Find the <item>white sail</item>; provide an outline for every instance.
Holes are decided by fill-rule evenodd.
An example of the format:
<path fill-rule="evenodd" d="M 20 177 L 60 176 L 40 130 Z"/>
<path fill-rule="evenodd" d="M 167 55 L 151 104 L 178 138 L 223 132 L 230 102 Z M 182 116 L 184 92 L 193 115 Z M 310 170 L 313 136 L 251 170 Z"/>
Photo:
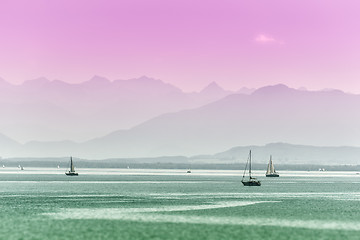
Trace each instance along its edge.
<path fill-rule="evenodd" d="M 75 172 L 74 163 L 73 165 L 72 156 L 71 158 L 71 163 L 69 164 L 71 164 L 70 168 L 70 172 Z"/>
<path fill-rule="evenodd" d="M 271 161 L 270 159 L 271 163 L 270 169 L 271 173 L 275 173 L 276 172 L 273 164 L 272 159 Z"/>
<path fill-rule="evenodd" d="M 267 166 L 267 169 L 266 174 L 270 174 L 271 172 L 271 168 L 270 161 Z"/>
<path fill-rule="evenodd" d="M 270 158 L 269 162 L 267 166 L 267 170 L 266 173 L 267 175 L 271 174 L 275 174 L 276 173 L 272 160 L 272 156 L 270 156 Z"/>

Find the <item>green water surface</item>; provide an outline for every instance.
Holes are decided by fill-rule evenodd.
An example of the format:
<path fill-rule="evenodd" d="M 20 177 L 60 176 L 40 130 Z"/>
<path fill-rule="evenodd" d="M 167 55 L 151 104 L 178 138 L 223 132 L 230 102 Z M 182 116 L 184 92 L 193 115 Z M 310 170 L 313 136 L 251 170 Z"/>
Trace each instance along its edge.
<path fill-rule="evenodd" d="M 205 174 L 197 174 L 195 170 L 190 174 L 161 175 L 157 174 L 130 174 L 124 175 L 120 172 L 115 174 L 81 174 L 77 177 L 68 177 L 64 174 L 0 173 L 0 239 L 7 239 L 220 239 L 360 239 L 360 176 L 355 173 L 317 175 L 313 174 L 292 176 L 291 172 L 279 178 L 258 177 L 263 182 L 261 187 L 242 187 L 240 176 L 213 173 Z"/>

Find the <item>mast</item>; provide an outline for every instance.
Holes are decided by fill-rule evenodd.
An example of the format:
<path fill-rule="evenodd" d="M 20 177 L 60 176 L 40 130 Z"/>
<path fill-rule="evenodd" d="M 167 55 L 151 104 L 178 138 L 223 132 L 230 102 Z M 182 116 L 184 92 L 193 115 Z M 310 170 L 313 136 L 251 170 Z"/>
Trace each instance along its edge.
<path fill-rule="evenodd" d="M 250 149 L 249 158 L 249 176 L 251 180 L 251 151 Z"/>
<path fill-rule="evenodd" d="M 243 175 L 242 180 L 243 181 L 245 177 L 248 164 L 249 164 L 249 160 L 251 157 L 251 149 L 247 160 L 246 163 Z"/>
<path fill-rule="evenodd" d="M 70 166 L 70 170 L 71 172 L 75 172 L 73 163 L 72 158 L 71 156 Z"/>

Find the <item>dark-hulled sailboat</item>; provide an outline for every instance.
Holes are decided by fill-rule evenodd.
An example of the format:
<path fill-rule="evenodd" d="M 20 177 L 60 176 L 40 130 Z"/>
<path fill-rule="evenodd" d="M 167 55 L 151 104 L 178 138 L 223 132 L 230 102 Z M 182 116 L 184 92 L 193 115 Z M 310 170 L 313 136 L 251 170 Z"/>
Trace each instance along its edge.
<path fill-rule="evenodd" d="M 242 182 L 244 186 L 261 186 L 261 182 L 255 178 L 251 176 L 251 150 L 250 150 L 248 159 L 247 160 L 247 161 L 244 172 L 241 183 Z M 249 167 L 249 179 L 245 179 L 246 172 L 248 165 Z"/>
<path fill-rule="evenodd" d="M 75 172 L 75 168 L 73 162 L 72 157 L 70 157 L 70 170 L 67 172 L 65 172 L 66 175 L 71 176 L 78 176 L 78 174 L 79 173 Z"/>
<path fill-rule="evenodd" d="M 279 177 L 279 175 L 275 170 L 272 160 L 272 156 L 270 154 L 270 158 L 267 168 L 266 177 Z"/>

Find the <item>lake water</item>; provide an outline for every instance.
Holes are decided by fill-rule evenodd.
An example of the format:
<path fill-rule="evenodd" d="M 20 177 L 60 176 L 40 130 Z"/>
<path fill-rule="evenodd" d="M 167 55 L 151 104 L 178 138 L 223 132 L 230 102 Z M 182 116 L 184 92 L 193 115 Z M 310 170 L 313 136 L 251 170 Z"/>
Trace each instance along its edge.
<path fill-rule="evenodd" d="M 360 175 L 355 172 L 298 172 L 294 171 L 280 172 L 281 178 L 264 178 L 265 171 L 253 172 L 263 184 L 259 187 L 245 187 L 240 183 L 242 171 L 214 170 L 194 170 L 188 175 L 185 170 L 119 169 L 77 169 L 79 177 L 64 176 L 65 169 L 41 169 L 27 168 L 22 171 L 17 168 L 2 168 L 0 172 L 0 233 L 1 239 L 278 239 L 360 239 Z"/>

